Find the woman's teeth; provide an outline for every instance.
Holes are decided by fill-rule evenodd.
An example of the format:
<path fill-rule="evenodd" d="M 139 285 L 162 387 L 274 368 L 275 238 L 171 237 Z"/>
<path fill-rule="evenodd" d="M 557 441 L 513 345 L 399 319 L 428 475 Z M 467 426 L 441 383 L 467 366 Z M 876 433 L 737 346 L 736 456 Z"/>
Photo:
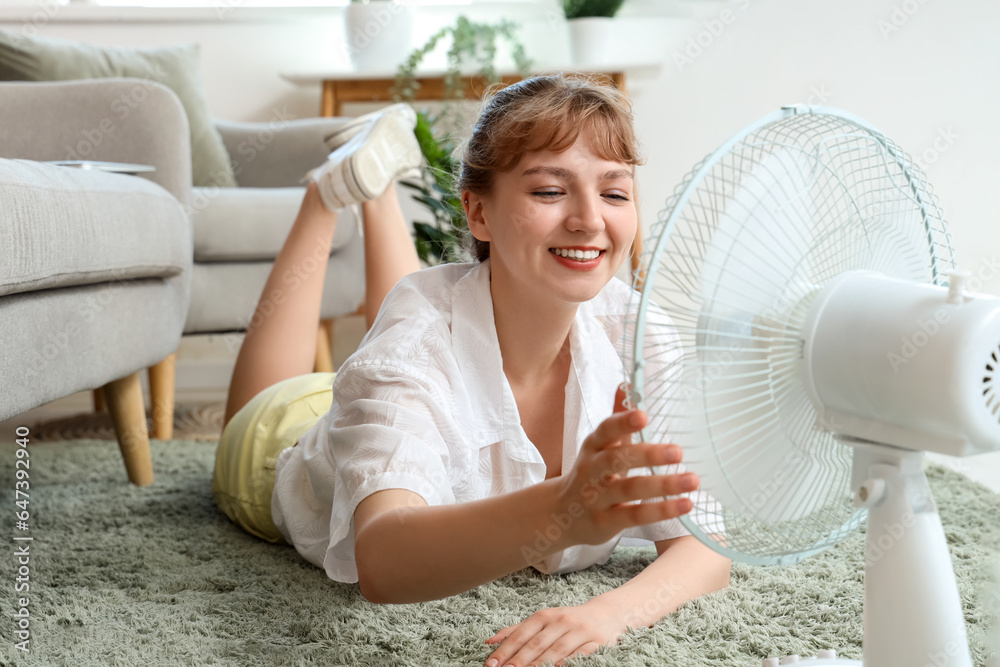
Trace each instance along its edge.
<path fill-rule="evenodd" d="M 600 256 L 601 251 L 597 250 L 587 250 L 587 251 L 568 249 L 549 249 L 555 254 L 562 257 L 579 261 L 588 261 L 596 259 Z"/>

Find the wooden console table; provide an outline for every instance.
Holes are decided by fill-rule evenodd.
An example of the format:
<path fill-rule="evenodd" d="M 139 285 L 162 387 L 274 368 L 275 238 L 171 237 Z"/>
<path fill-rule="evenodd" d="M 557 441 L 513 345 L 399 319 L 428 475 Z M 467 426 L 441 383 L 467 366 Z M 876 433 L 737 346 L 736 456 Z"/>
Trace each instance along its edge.
<path fill-rule="evenodd" d="M 392 102 L 391 90 L 395 83 L 395 73 L 325 72 L 282 75 L 285 79 L 298 85 L 321 84 L 320 117 L 342 116 L 342 107 L 345 102 Z M 430 72 L 417 78 L 419 85 L 414 98 L 419 101 L 444 100 L 444 72 Z M 490 82 L 479 76 L 463 77 L 465 99 L 480 100 Z M 625 71 L 595 73 L 605 77 L 621 90 L 626 90 Z M 501 82 L 507 85 L 520 81 L 522 77 L 518 74 L 505 74 L 500 77 Z"/>

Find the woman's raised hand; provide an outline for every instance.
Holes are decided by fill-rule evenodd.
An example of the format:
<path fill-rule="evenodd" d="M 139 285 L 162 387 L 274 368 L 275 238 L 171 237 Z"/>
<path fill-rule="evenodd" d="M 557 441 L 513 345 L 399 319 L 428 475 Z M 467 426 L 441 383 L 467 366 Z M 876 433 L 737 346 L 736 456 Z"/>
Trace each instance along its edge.
<path fill-rule="evenodd" d="M 693 503 L 687 498 L 672 498 L 656 503 L 630 503 L 641 500 L 677 495 L 695 490 L 699 484 L 697 476 L 690 472 L 671 475 L 640 475 L 629 477 L 627 472 L 633 468 L 676 464 L 682 461 L 682 448 L 673 444 L 631 444 L 631 435 L 641 430 L 648 421 L 646 414 L 637 410 L 625 410 L 623 404 L 624 392 L 619 388 L 615 404 L 615 413 L 607 419 L 584 441 L 572 470 L 562 476 L 558 497 L 560 516 L 568 515 L 573 519 L 568 529 L 575 543 L 596 545 L 608 541 L 624 529 L 677 517 L 690 511 Z"/>

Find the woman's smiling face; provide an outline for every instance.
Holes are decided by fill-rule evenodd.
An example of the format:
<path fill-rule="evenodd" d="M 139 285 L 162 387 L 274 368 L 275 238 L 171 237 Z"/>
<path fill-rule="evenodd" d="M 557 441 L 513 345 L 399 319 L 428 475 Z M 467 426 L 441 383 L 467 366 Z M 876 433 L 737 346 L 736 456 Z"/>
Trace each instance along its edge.
<path fill-rule="evenodd" d="M 513 169 L 496 175 L 491 193 L 482 197 L 468 192 L 470 228 L 475 238 L 490 242 L 491 277 L 521 294 L 536 294 L 541 290 L 558 300 L 571 303 L 580 303 L 593 299 L 615 275 L 629 254 L 637 225 L 634 191 L 633 166 L 604 159 L 592 152 L 584 131 L 575 143 L 563 152 L 541 151 L 526 153 Z"/>

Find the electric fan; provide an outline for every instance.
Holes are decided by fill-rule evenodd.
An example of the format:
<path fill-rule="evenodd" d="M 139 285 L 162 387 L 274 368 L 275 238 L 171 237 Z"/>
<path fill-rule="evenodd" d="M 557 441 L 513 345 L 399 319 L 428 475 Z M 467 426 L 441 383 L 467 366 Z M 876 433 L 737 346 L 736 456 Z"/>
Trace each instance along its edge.
<path fill-rule="evenodd" d="M 969 273 L 956 270 L 948 228 L 921 170 L 894 143 L 859 118 L 835 109 L 792 105 L 751 124 L 698 164 L 674 193 L 653 228 L 635 278 L 636 290 L 626 320 L 622 357 L 630 361 L 631 403 L 647 412 L 650 424 L 639 436 L 645 442 L 677 442 L 685 449 L 684 468 L 698 473 L 702 482 L 684 526 L 718 553 L 750 564 L 791 564 L 844 540 L 866 520 L 863 664 L 872 667 L 972 666 L 963 614 L 943 529 L 921 465 L 924 450 L 962 457 L 1000 448 L 1000 298 L 965 290 Z M 780 664 L 859 665 L 826 651 L 805 660 L 789 655 Z"/>

